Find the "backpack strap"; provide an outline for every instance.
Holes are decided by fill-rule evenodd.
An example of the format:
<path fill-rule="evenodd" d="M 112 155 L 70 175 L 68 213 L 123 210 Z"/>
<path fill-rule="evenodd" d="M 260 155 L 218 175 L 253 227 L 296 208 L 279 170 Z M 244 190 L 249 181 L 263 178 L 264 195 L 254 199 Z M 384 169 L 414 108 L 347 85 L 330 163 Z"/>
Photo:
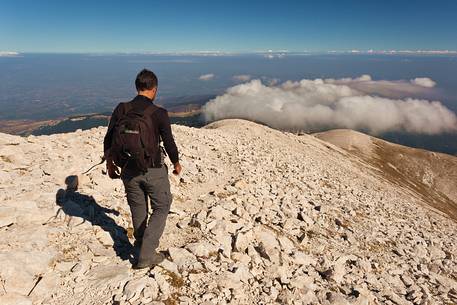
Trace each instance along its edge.
<path fill-rule="evenodd" d="M 125 114 L 129 112 L 133 107 L 131 103 L 132 102 L 124 102 L 126 103 L 122 103 L 123 107 L 123 114 Z"/>

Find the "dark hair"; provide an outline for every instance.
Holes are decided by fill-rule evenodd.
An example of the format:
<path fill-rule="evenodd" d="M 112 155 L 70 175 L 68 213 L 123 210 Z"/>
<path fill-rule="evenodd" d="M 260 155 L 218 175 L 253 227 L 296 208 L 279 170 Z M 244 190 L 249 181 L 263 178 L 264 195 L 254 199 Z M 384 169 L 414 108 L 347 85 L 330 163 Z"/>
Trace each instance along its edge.
<path fill-rule="evenodd" d="M 152 71 L 145 69 L 143 69 L 143 70 L 139 72 L 136 78 L 135 83 L 137 91 L 149 90 L 157 87 L 158 83 L 158 80 L 156 76 Z"/>

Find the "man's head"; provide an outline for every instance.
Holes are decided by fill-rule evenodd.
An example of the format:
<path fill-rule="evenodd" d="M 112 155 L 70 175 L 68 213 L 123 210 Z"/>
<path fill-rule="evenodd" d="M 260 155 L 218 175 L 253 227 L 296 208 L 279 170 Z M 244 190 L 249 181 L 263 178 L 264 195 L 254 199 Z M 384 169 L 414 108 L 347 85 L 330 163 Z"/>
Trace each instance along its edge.
<path fill-rule="evenodd" d="M 156 76 L 152 71 L 145 69 L 143 69 L 137 76 L 135 82 L 136 88 L 138 92 L 138 94 L 146 96 L 150 98 L 150 99 L 154 99 L 156 95 L 157 92 L 158 80 Z"/>

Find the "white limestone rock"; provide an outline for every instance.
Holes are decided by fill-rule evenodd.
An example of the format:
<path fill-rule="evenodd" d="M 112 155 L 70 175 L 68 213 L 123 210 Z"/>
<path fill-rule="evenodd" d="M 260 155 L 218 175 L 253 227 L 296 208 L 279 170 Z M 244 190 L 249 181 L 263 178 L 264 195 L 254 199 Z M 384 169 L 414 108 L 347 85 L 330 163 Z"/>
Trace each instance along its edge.
<path fill-rule="evenodd" d="M 305 265 L 303 266 L 311 265 L 315 265 L 316 263 L 316 259 L 312 256 L 308 254 L 298 251 L 293 254 L 292 259 L 293 263 L 297 264 L 298 265 Z"/>
<path fill-rule="evenodd" d="M 148 279 L 143 277 L 143 278 L 136 279 L 128 281 L 126 285 L 124 286 L 123 293 L 126 299 L 127 300 L 131 300 L 135 295 L 139 296 L 145 288 L 148 283 Z"/>
<path fill-rule="evenodd" d="M 210 257 L 208 256 L 215 254 L 213 253 L 217 253 L 218 247 L 206 241 L 200 241 L 202 242 L 197 242 L 188 244 L 186 245 L 186 249 L 190 251 L 193 254 L 198 257 Z"/>
<path fill-rule="evenodd" d="M 197 260 L 196 256 L 187 250 L 183 248 L 170 247 L 168 250 L 171 258 L 174 264 L 175 263 L 176 264 L 179 270 L 196 269 L 201 269 L 202 267 L 200 263 Z"/>
<path fill-rule="evenodd" d="M 16 223 L 17 216 L 16 213 L 16 208 L 8 206 L 0 206 L 0 228 L 7 226 L 9 226 L 15 223 Z"/>
<path fill-rule="evenodd" d="M 23 295 L 28 295 L 36 283 L 40 275 L 44 274 L 48 269 L 55 255 L 55 251 L 47 250 L 45 251 L 15 251 L 14 255 L 9 251 L 4 251 L 0 252 L 0 276 L 5 281 L 4 286 L 5 290 L 9 293 L 15 293 Z"/>
<path fill-rule="evenodd" d="M 87 279 L 93 283 L 93 285 L 101 285 L 105 283 L 112 282 L 118 282 L 116 283 L 122 282 L 128 279 L 129 274 L 128 273 L 128 267 L 121 265 L 100 265 L 95 267 L 88 271 L 87 275 Z"/>
<path fill-rule="evenodd" d="M 0 295 L 0 304 L 5 305 L 31 305 L 33 304 L 32 299 L 26 296 L 20 294 L 14 293 L 6 293 L 8 294 Z"/>
<path fill-rule="evenodd" d="M 249 231 L 245 232 L 241 232 L 236 234 L 235 236 L 234 251 L 243 252 L 245 252 L 248 246 L 252 243 L 254 239 L 254 235 L 252 231 Z"/>
<path fill-rule="evenodd" d="M 242 288 L 244 284 L 241 280 L 241 274 L 236 274 L 232 272 L 226 271 L 225 271 L 218 275 L 217 280 L 217 284 L 220 289 L 238 289 Z"/>

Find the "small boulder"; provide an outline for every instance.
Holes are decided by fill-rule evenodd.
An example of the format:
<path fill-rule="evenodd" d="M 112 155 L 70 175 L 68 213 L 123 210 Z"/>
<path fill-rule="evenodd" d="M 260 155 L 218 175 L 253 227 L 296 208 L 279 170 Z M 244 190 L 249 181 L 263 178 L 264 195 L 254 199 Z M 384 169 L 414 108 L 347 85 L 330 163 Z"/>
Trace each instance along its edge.
<path fill-rule="evenodd" d="M 302 252 L 295 252 L 293 255 L 293 261 L 295 264 L 302 265 L 314 265 L 316 261 L 311 255 L 306 254 Z"/>
<path fill-rule="evenodd" d="M 182 270 L 195 269 L 201 269 L 201 265 L 197 260 L 196 256 L 187 250 L 183 248 L 180 248 L 172 247 L 168 249 L 170 256 L 173 262 L 177 265 L 178 269 Z"/>
<path fill-rule="evenodd" d="M 187 245 L 186 246 L 187 251 L 188 250 L 196 256 L 199 257 L 208 257 L 212 254 L 216 252 L 217 252 L 218 248 L 214 245 L 206 241 L 200 241 L 202 242 L 191 243 Z"/>
<path fill-rule="evenodd" d="M 142 277 L 142 278 L 132 280 L 128 281 L 126 285 L 124 286 L 123 293 L 125 296 L 127 301 L 131 299 L 135 296 L 139 296 L 146 286 L 147 282 L 147 278 Z"/>

